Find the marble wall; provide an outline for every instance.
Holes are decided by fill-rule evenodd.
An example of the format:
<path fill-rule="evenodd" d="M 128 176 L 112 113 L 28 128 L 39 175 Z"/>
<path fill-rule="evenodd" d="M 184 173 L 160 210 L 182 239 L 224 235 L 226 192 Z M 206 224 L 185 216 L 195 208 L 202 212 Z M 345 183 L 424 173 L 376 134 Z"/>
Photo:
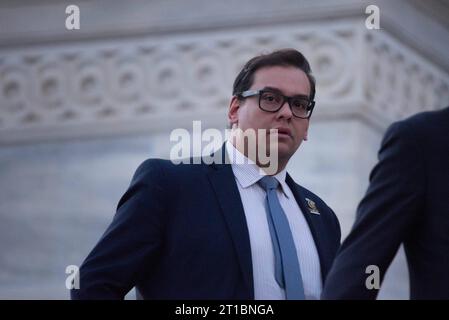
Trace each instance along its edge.
<path fill-rule="evenodd" d="M 66 1 L 21 2 L 5 0 L 0 3 L 0 299 L 67 299 L 68 293 L 65 284 L 67 266 L 80 264 L 112 219 L 118 200 L 126 189 L 137 166 L 148 157 L 169 157 L 170 148 L 169 133 L 176 128 L 192 129 L 192 120 L 202 120 L 203 128 L 225 128 L 227 108 L 233 79 L 243 63 L 253 55 L 283 47 L 294 47 L 302 51 L 310 61 L 317 80 L 317 105 L 312 118 L 309 140 L 291 160 L 288 171 L 301 184 L 317 193 L 334 209 L 340 220 L 344 237 L 351 228 L 357 205 L 366 190 L 370 170 L 375 163 L 382 134 L 389 124 L 416 112 L 441 108 L 449 104 L 449 65 L 447 61 L 448 43 L 440 40 L 449 38 L 449 27 L 443 18 L 449 7 L 446 1 L 432 0 L 425 6 L 413 0 L 384 1 L 324 0 L 319 2 L 291 0 L 273 1 L 208 1 L 194 0 L 152 1 L 136 0 L 133 5 L 115 0 L 75 1 L 81 9 L 81 30 L 68 32 L 64 27 Z M 389 270 L 379 298 L 408 299 L 408 274 L 402 249 Z M 381 8 L 381 30 L 368 30 L 365 26 L 365 7 L 373 2 Z"/>

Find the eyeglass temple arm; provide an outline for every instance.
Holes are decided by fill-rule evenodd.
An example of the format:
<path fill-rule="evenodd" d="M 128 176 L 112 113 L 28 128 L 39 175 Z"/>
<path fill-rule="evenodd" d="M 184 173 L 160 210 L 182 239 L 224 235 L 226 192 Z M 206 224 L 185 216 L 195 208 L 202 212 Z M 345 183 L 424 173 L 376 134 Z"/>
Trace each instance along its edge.
<path fill-rule="evenodd" d="M 260 90 L 246 90 L 248 91 L 241 92 L 241 93 L 237 95 L 240 96 L 244 98 L 256 95 L 260 93 Z"/>

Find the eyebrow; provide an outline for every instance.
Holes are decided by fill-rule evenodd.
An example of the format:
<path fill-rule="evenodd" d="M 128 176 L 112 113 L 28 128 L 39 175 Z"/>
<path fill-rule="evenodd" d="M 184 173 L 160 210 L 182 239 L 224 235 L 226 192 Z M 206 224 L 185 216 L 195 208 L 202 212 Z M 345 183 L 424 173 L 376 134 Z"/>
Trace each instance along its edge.
<path fill-rule="evenodd" d="M 261 90 L 267 90 L 274 91 L 286 96 L 281 90 L 275 87 L 266 86 Z M 309 97 L 308 95 L 300 94 L 296 94 L 288 97 L 295 97 L 309 99 Z"/>

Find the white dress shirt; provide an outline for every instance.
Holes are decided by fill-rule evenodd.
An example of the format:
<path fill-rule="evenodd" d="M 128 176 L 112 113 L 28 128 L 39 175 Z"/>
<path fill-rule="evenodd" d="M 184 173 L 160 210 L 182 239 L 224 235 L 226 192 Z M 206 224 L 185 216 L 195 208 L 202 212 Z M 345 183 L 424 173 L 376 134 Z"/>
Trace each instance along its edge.
<path fill-rule="evenodd" d="M 264 176 L 256 164 L 241 153 L 227 140 L 226 149 L 239 190 L 243 206 L 250 238 L 254 286 L 254 296 L 256 300 L 280 300 L 285 299 L 285 290 L 279 286 L 275 279 L 274 266 L 274 255 L 265 206 L 266 194 L 265 190 L 256 183 Z M 296 247 L 303 283 L 305 299 L 319 299 L 322 288 L 322 281 L 319 257 L 317 251 L 312 234 L 301 210 L 286 182 L 286 169 L 273 176 L 279 181 L 281 188 L 278 188 L 277 192 L 280 203 L 287 217 Z"/>

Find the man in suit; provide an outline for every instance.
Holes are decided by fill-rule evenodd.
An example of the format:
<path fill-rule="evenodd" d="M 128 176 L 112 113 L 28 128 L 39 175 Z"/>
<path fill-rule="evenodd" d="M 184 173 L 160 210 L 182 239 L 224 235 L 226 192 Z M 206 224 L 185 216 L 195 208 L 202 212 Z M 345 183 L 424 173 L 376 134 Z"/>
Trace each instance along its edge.
<path fill-rule="evenodd" d="M 297 50 L 287 49 L 256 57 L 247 62 L 235 81 L 228 115 L 230 124 L 242 130 L 279 129 L 274 131 L 262 131 L 268 136 L 275 134 L 278 170 L 271 176 L 264 174 L 258 158 L 249 155 L 238 135 L 234 135 L 213 157 L 222 160 L 211 164 L 174 164 L 169 160 L 152 159 L 145 161 L 137 170 L 128 189 L 119 202 L 116 215 L 105 233 L 80 268 L 80 288 L 71 290 L 72 299 L 122 299 L 132 287 L 136 287 L 141 297 L 147 299 L 319 299 L 323 282 L 340 243 L 340 229 L 335 214 L 319 197 L 294 182 L 285 169 L 287 162 L 307 136 L 309 121 L 314 105 L 315 83 L 307 60 Z"/>
<path fill-rule="evenodd" d="M 370 178 L 370 185 L 358 208 L 356 220 L 350 233 L 343 243 L 329 274 L 322 295 L 322 299 L 376 299 L 379 290 L 371 287 L 375 280 L 370 278 L 366 287 L 366 278 L 374 276 L 375 269 L 365 270 L 368 266 L 373 265 L 378 267 L 381 282 L 386 271 L 401 243 L 404 244 L 409 270 L 411 299 L 449 299 L 449 107 L 438 111 L 420 113 L 405 120 L 393 124 L 386 133 L 379 152 L 379 161 L 372 171 Z"/>

